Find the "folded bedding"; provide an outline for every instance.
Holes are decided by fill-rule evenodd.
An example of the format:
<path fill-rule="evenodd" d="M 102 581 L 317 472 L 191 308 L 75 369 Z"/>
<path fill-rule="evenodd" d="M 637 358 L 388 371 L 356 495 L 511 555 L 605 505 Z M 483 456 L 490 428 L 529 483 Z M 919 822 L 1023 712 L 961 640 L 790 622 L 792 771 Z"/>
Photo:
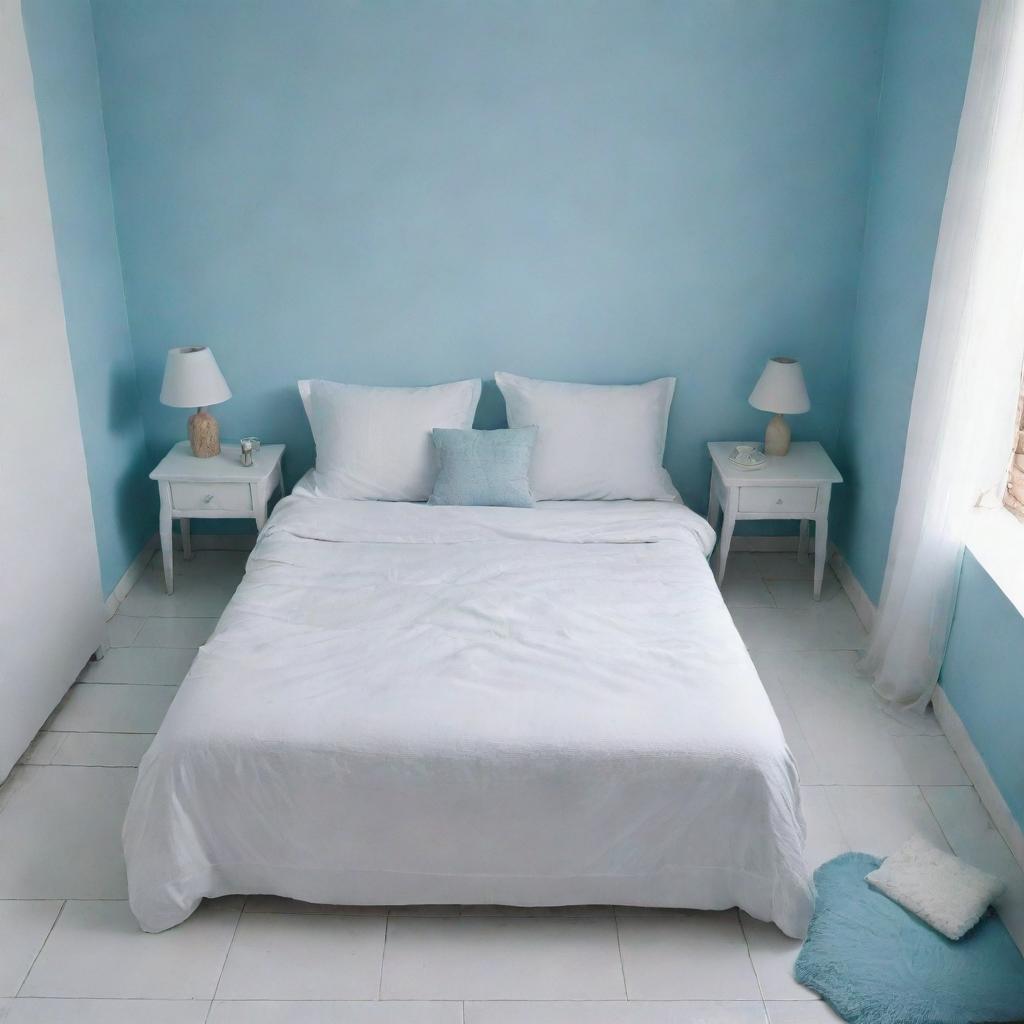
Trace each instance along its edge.
<path fill-rule="evenodd" d="M 678 502 L 540 502 L 533 510 L 332 500 L 301 492 L 281 502 L 261 534 L 242 582 L 213 635 L 199 653 L 143 762 L 123 830 L 131 907 L 144 930 L 159 931 L 185 920 L 203 897 L 264 892 L 322 904 L 499 903 L 529 906 L 592 903 L 720 909 L 736 906 L 796 937 L 805 934 L 814 895 L 806 866 L 796 770 L 772 709 L 705 561 L 715 537 L 705 521 Z"/>

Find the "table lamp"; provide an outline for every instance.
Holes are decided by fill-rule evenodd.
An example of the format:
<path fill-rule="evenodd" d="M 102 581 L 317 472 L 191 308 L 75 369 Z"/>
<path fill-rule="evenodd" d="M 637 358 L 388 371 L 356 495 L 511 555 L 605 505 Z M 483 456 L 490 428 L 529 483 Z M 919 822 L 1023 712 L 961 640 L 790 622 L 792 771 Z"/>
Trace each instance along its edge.
<path fill-rule="evenodd" d="M 231 392 L 209 347 L 174 347 L 168 351 L 160 399 L 162 404 L 178 408 L 196 407 L 197 411 L 188 419 L 188 434 L 193 454 L 201 459 L 216 456 L 220 451 L 218 422 L 204 407 L 223 402 L 231 397 Z"/>
<path fill-rule="evenodd" d="M 792 358 L 779 356 L 769 360 L 749 398 L 750 406 L 760 410 L 775 413 L 766 428 L 764 447 L 766 455 L 785 456 L 790 448 L 791 430 L 782 415 L 805 413 L 811 408 L 800 363 Z"/>

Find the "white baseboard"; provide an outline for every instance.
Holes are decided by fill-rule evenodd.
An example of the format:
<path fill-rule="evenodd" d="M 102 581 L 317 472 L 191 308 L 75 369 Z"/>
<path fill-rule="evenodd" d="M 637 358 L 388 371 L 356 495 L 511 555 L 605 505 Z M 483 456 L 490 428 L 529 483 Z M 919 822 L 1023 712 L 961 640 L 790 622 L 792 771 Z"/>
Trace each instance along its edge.
<path fill-rule="evenodd" d="M 1002 836 L 1020 866 L 1024 869 L 1024 832 L 1014 818 L 1010 809 L 995 783 L 961 719 L 941 687 L 937 685 L 932 698 L 932 704 L 937 719 L 996 828 Z"/>
<path fill-rule="evenodd" d="M 108 621 L 116 613 L 118 608 L 134 585 L 138 581 L 159 545 L 159 536 L 155 533 L 146 542 L 141 550 L 128 567 L 105 602 L 105 616 Z"/>
<path fill-rule="evenodd" d="M 734 534 L 731 544 L 731 551 L 760 552 L 788 552 L 797 550 L 799 537 L 793 536 L 739 536 Z"/>
<path fill-rule="evenodd" d="M 876 612 L 875 606 L 866 593 L 842 555 L 833 543 L 829 543 L 829 562 L 840 583 L 850 600 L 861 623 L 868 632 L 872 629 Z"/>

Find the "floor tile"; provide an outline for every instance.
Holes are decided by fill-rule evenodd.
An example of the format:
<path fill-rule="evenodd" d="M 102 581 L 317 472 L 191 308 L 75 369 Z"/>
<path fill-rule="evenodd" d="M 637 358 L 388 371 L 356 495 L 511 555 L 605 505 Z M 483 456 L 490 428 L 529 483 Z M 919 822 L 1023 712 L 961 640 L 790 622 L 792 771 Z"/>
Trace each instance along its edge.
<path fill-rule="evenodd" d="M 866 642 L 866 634 L 847 598 L 842 594 L 836 599 L 802 609 L 739 607 L 732 609 L 733 619 L 746 645 L 751 649 L 776 650 L 860 650 Z"/>
<path fill-rule="evenodd" d="M 436 918 L 390 918 L 381 987 L 383 999 L 623 999 L 625 995 L 613 915 L 570 918 L 508 918 L 486 917 Z"/>
<path fill-rule="evenodd" d="M 907 773 L 913 783 L 920 785 L 947 786 L 970 786 L 970 782 L 958 758 L 945 736 L 893 736 L 891 740 L 903 762 Z"/>
<path fill-rule="evenodd" d="M 811 1002 L 805 1001 L 767 1001 L 766 1006 L 771 1024 L 842 1024 L 843 1019 L 836 1014 L 827 1004 L 822 1001 Z"/>
<path fill-rule="evenodd" d="M 346 1001 L 265 1001 L 257 1002 L 235 1001 L 215 1001 L 207 1024 L 463 1024 L 462 1005 L 457 1001 L 402 1002 Z"/>
<path fill-rule="evenodd" d="M 931 736 L 932 723 L 925 716 L 897 719 L 888 712 L 870 686 L 870 681 L 858 671 L 856 653 L 832 651 L 802 652 L 769 652 L 759 657 L 769 662 L 776 682 L 784 691 L 814 757 L 817 782 L 828 784 L 864 785 L 912 785 L 919 779 L 955 779 L 957 763 L 943 736 Z"/>
<path fill-rule="evenodd" d="M 195 649 L 206 642 L 219 621 L 218 617 L 192 618 L 154 617 L 147 619 L 135 642 L 135 647 Z"/>
<path fill-rule="evenodd" d="M 379 917 L 387 913 L 387 908 L 376 906 L 361 906 L 317 904 L 271 895 L 251 895 L 245 898 L 244 911 L 248 913 L 275 913 L 297 915 L 330 915 Z"/>
<path fill-rule="evenodd" d="M 774 667 L 766 663 L 764 652 L 752 652 L 755 665 L 783 731 L 789 749 L 796 761 L 801 782 L 810 785 L 825 781 L 812 748 L 805 734 L 787 693 L 777 679 Z"/>
<path fill-rule="evenodd" d="M 853 851 L 868 853 L 878 857 L 886 857 L 913 835 L 920 835 L 947 851 L 948 845 L 938 824 L 918 787 L 854 786 L 826 787 L 827 794 L 846 842 Z"/>
<path fill-rule="evenodd" d="M 16 788 L 0 813 L 0 898 L 31 899 L 43 898 L 124 899 L 128 893 L 121 844 L 121 827 L 137 772 L 130 768 L 43 767 L 24 766 Z"/>
<path fill-rule="evenodd" d="M 60 900 L 1 900 L 0 905 L 0 996 L 14 996 L 27 975 L 57 916 L 62 904 Z"/>
<path fill-rule="evenodd" d="M 10 1014 L 2 1024 L 205 1024 L 210 1003 L 205 1000 L 65 999 L 37 998 L 21 998 L 13 1002 Z"/>
<path fill-rule="evenodd" d="M 814 569 L 813 555 L 809 555 L 805 561 L 799 561 L 796 551 L 790 552 L 758 552 L 754 554 L 754 561 L 761 576 L 767 580 L 812 580 Z M 825 577 L 833 576 L 831 568 L 826 566 Z"/>
<path fill-rule="evenodd" d="M 465 1006 L 465 1024 L 766 1024 L 766 1015 L 761 1001 L 632 1001 L 626 1002 L 607 1001 L 545 1002 L 516 1001 L 467 1002 Z"/>
<path fill-rule="evenodd" d="M 162 572 L 147 572 L 143 574 L 122 603 L 119 609 L 123 614 L 148 618 L 154 616 L 215 617 L 220 615 L 233 594 L 241 577 L 227 578 L 210 575 L 191 575 L 176 572 L 174 580 L 174 594 L 168 595 L 165 590 Z"/>
<path fill-rule="evenodd" d="M 106 622 L 107 642 L 111 648 L 121 648 L 131 646 L 140 631 L 147 620 L 143 617 L 126 615 L 119 612 Z"/>
<path fill-rule="evenodd" d="M 804 609 L 813 607 L 817 604 L 834 600 L 844 593 L 833 572 L 829 571 L 824 576 L 819 600 L 815 600 L 812 581 L 810 577 L 798 579 L 766 579 L 766 587 L 778 608 Z"/>
<path fill-rule="evenodd" d="M 179 685 L 187 672 L 195 655 L 195 643 L 188 649 L 176 649 L 177 645 L 154 645 L 147 647 L 137 646 L 110 650 L 102 660 L 89 662 L 78 678 L 80 682 L 122 684 Z M 175 623 L 189 621 L 204 622 L 208 620 L 166 620 Z"/>
<path fill-rule="evenodd" d="M 751 576 L 733 575 L 729 574 L 722 585 L 722 594 L 726 603 L 730 608 L 746 606 L 760 606 L 775 607 L 775 601 L 761 577 Z"/>
<path fill-rule="evenodd" d="M 849 850 L 827 794 L 826 787 L 801 785 L 801 805 L 807 828 L 805 855 L 809 867 L 814 870 L 822 864 Z"/>
<path fill-rule="evenodd" d="M 180 549 L 176 549 L 173 554 L 173 567 L 176 581 L 181 577 L 205 576 L 218 580 L 239 580 L 244 573 L 246 563 L 252 548 L 248 550 L 193 550 L 193 559 L 186 561 Z M 162 553 L 157 549 L 147 567 L 147 571 L 158 574 L 162 581 L 163 575 L 163 564 Z"/>
<path fill-rule="evenodd" d="M 81 683 L 73 686 L 48 724 L 50 731 L 145 733 L 155 733 L 176 693 L 178 687 L 161 685 L 133 685 Z"/>
<path fill-rule="evenodd" d="M 374 918 L 322 915 L 243 914 L 216 993 L 218 999 L 332 1000 L 374 999 L 378 996 L 387 917 L 384 913 Z"/>
<path fill-rule="evenodd" d="M 760 577 L 760 572 L 757 565 L 755 553 L 747 551 L 732 551 L 727 561 L 726 580 L 739 576 L 749 576 Z M 712 567 L 717 570 L 717 555 L 712 561 Z"/>
<path fill-rule="evenodd" d="M 787 1000 L 818 999 L 818 994 L 797 983 L 793 976 L 794 964 L 802 946 L 802 940 L 792 939 L 782 933 L 776 926 L 759 921 L 741 912 L 742 927 L 761 992 L 765 999 Z"/>
<path fill-rule="evenodd" d="M 53 765 L 107 767 L 137 767 L 153 739 L 153 734 L 107 733 L 69 733 L 49 733 L 63 741 L 49 763 Z"/>
<path fill-rule="evenodd" d="M 1024 951 L 1024 873 L 992 821 L 973 788 L 957 787 L 925 787 L 923 793 L 954 853 L 971 864 L 1000 878 L 1006 885 L 1005 891 L 995 904 L 1001 918 L 1020 948 Z"/>
<path fill-rule="evenodd" d="M 202 907 L 179 926 L 157 934 L 141 933 L 126 901 L 73 901 L 68 901 L 22 989 L 22 995 L 71 998 L 130 999 L 212 999 L 240 912 Z"/>
<path fill-rule="evenodd" d="M 720 912 L 686 912 L 674 915 L 622 914 L 617 922 L 627 991 L 630 999 L 721 1000 L 744 1000 L 761 998 L 736 911 Z"/>
<path fill-rule="evenodd" d="M 63 742 L 64 734 L 40 731 L 20 759 L 19 763 L 33 765 L 49 765 Z"/>

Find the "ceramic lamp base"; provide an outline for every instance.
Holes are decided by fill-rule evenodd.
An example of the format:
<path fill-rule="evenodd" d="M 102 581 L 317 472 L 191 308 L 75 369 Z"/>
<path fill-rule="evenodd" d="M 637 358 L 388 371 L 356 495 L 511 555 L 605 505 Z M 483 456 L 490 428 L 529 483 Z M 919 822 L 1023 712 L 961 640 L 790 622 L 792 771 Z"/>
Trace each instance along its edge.
<path fill-rule="evenodd" d="M 220 454 L 219 427 L 216 419 L 206 409 L 201 408 L 188 419 L 188 434 L 193 454 L 200 458 L 208 458 Z"/>
<path fill-rule="evenodd" d="M 775 414 L 769 422 L 766 429 L 764 448 L 766 455 L 773 456 L 785 456 L 789 451 L 791 440 L 791 430 L 781 414 Z"/>

